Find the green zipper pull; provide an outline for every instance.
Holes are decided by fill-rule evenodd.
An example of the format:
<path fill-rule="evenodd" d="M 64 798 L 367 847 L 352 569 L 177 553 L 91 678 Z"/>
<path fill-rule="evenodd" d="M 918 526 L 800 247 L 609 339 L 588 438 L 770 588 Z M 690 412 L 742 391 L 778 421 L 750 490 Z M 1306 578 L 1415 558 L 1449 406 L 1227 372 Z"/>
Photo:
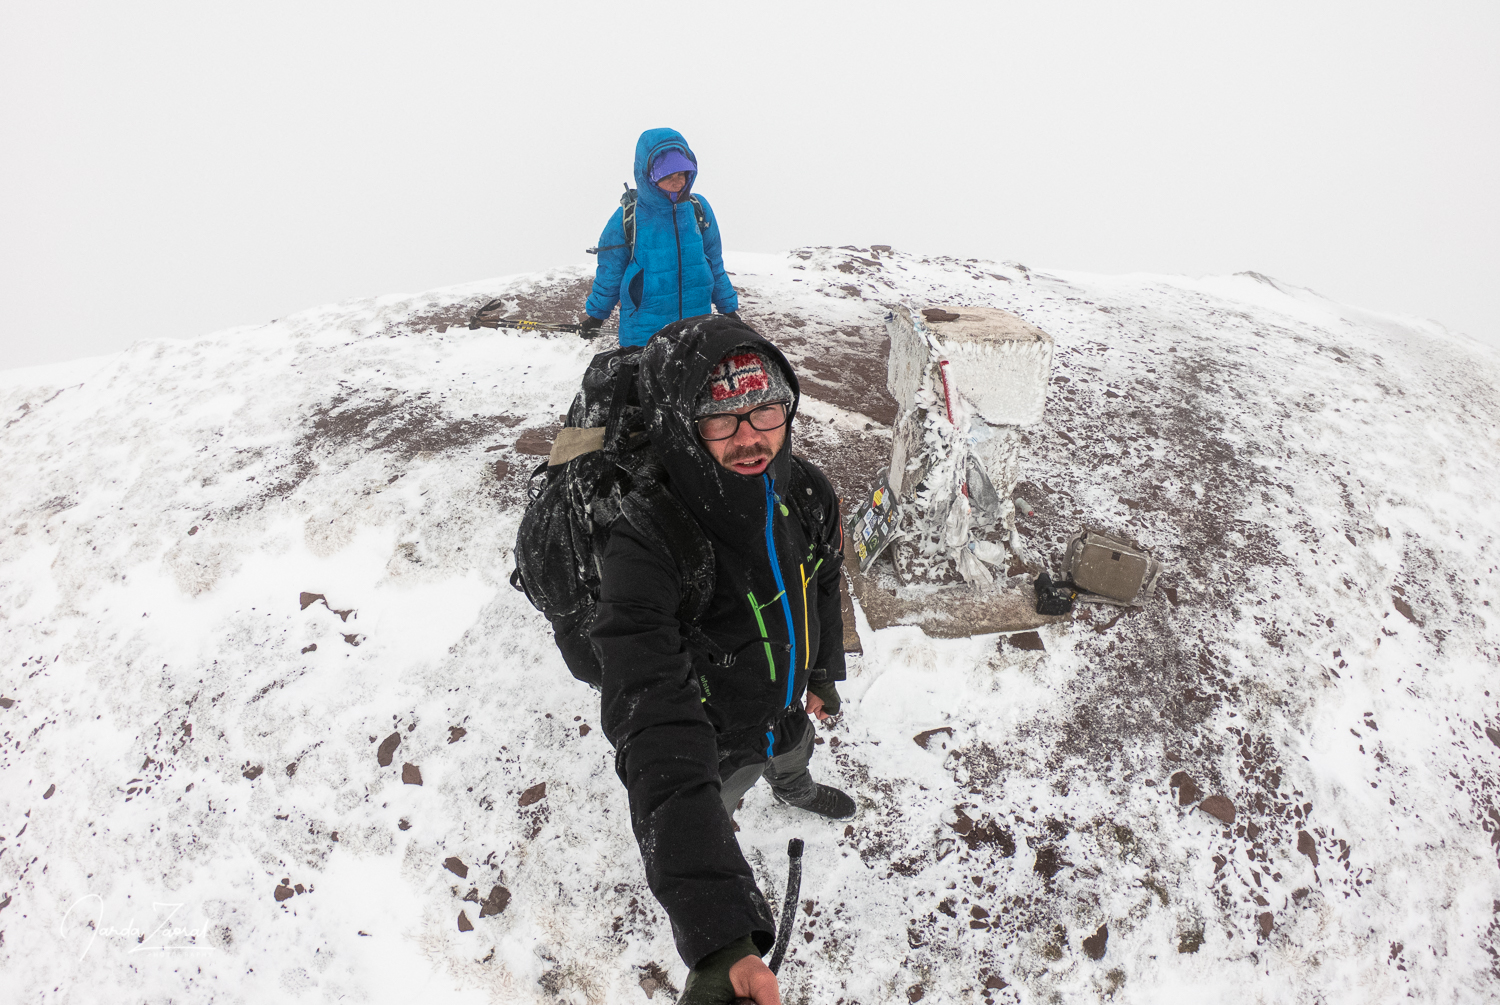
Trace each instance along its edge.
<path fill-rule="evenodd" d="M 778 503 L 778 508 L 783 516 L 789 516 L 789 511 L 787 507 L 783 504 Z"/>

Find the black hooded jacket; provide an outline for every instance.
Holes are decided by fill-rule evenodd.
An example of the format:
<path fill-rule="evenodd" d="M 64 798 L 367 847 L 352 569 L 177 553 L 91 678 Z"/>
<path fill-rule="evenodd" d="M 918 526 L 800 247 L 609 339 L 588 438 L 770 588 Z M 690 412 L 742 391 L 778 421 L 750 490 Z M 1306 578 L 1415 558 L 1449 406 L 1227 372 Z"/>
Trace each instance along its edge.
<path fill-rule="evenodd" d="M 845 679 L 838 583 L 841 539 L 837 499 L 826 477 L 804 459 L 806 511 L 822 516 L 812 541 L 785 499 L 792 471 L 790 418 L 785 444 L 761 475 L 744 476 L 720 466 L 698 439 L 692 415 L 695 398 L 719 360 L 738 346 L 752 346 L 784 370 L 797 405 L 797 378 L 781 352 L 742 322 L 712 314 L 673 323 L 654 335 L 641 355 L 638 389 L 651 440 L 667 472 L 668 486 L 707 535 L 715 556 L 715 590 L 700 628 L 732 661 L 721 666 L 688 642 L 678 618 L 679 582 L 672 558 L 653 547 L 623 520 L 616 522 L 604 555 L 598 616 L 591 637 L 603 665 L 602 724 L 616 751 L 616 768 L 628 791 L 632 821 L 650 887 L 670 917 L 679 953 L 690 968 L 708 954 L 749 933 L 765 952 L 775 938 L 773 917 L 742 854 L 720 796 L 720 778 L 784 749 L 811 728 L 799 705 L 811 670 L 826 670 L 831 680 Z"/>

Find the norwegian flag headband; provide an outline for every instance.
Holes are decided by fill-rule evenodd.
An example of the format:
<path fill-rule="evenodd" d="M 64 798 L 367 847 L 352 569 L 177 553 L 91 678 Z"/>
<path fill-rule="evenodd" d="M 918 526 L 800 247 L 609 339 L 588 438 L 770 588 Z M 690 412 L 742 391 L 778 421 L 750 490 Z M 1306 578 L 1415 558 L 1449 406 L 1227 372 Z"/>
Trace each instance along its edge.
<path fill-rule="evenodd" d="M 727 354 L 711 372 L 695 403 L 695 417 L 721 412 L 727 412 L 774 401 L 790 401 L 792 397 L 789 386 L 780 368 L 759 353 L 747 347 L 740 347 Z"/>

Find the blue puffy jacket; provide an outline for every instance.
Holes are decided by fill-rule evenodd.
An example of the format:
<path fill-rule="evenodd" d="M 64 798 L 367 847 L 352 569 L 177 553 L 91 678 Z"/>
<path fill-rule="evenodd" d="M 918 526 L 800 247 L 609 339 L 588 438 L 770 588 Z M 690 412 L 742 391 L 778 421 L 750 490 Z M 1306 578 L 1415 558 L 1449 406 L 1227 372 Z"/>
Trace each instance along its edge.
<path fill-rule="evenodd" d="M 601 235 L 595 280 L 584 310 L 592 317 L 604 319 L 620 304 L 619 337 L 620 345 L 644 345 L 655 332 L 672 321 L 710 313 L 711 304 L 722 314 L 737 310 L 737 296 L 723 268 L 720 232 L 712 208 L 699 196 L 710 227 L 701 233 L 689 197 L 697 171 L 691 173 L 675 204 L 668 194 L 649 181 L 649 166 L 659 155 L 676 148 L 696 164 L 696 158 L 679 132 L 659 127 L 642 133 L 636 147 L 634 169 L 637 191 L 634 256 L 625 245 L 622 208 L 615 210 Z"/>

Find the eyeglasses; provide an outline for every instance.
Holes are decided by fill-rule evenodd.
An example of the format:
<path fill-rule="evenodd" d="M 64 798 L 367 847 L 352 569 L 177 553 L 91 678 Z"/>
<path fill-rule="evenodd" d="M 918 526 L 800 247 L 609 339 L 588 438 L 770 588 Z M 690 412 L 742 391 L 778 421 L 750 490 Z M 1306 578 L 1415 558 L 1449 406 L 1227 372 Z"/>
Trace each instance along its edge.
<path fill-rule="evenodd" d="M 715 441 L 728 439 L 736 436 L 741 422 L 748 421 L 753 429 L 764 432 L 774 430 L 786 424 L 788 402 L 773 402 L 758 407 L 744 414 L 730 413 L 717 413 L 701 417 L 696 420 L 699 434 L 705 441 Z"/>

